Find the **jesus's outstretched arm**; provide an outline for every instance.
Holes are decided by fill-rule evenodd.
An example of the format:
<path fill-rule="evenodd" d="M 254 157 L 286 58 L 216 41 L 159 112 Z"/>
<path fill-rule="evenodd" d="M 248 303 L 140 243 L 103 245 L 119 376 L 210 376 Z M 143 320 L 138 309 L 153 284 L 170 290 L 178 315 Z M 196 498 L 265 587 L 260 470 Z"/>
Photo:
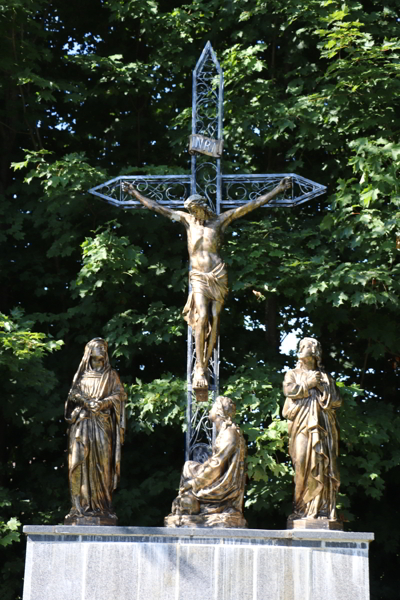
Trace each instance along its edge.
<path fill-rule="evenodd" d="M 167 207 L 160 204 L 159 203 L 144 196 L 131 184 L 124 182 L 123 185 L 123 190 L 140 201 L 143 206 L 174 221 L 180 222 L 183 224 L 185 224 L 187 220 L 187 213 L 181 211 L 173 210 Z"/>
<path fill-rule="evenodd" d="M 237 208 L 229 210 L 221 214 L 218 218 L 222 229 L 224 229 L 233 221 L 266 204 L 276 196 L 282 192 L 292 187 L 292 180 L 290 177 L 286 177 L 270 192 L 259 197 Z"/>

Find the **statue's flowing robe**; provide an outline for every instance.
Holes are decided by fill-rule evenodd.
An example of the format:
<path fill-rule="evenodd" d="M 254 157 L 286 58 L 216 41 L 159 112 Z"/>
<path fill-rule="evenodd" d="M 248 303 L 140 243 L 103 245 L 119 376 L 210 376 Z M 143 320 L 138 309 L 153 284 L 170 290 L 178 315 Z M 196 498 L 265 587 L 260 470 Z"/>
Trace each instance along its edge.
<path fill-rule="evenodd" d="M 337 464 L 339 433 L 335 409 L 342 405 L 339 391 L 333 379 L 321 370 L 321 382 L 323 393 L 315 387 L 309 390 L 307 385 L 308 371 L 300 367 L 287 372 L 284 379 L 283 388 L 286 399 L 282 415 L 289 420 L 288 428 L 290 437 L 289 450 L 295 470 L 295 493 L 293 518 L 314 518 L 323 517 L 336 519 L 335 508 L 336 496 L 340 483 L 340 479 Z"/>
<path fill-rule="evenodd" d="M 198 318 L 193 295 L 194 293 L 198 293 L 212 301 L 217 301 L 223 305 L 229 290 L 228 285 L 228 276 L 225 263 L 221 262 L 210 272 L 206 273 L 193 269 L 189 273 L 189 278 L 191 289 L 185 306 L 182 313 L 184 318 L 190 326 L 194 329 Z"/>
<path fill-rule="evenodd" d="M 87 360 L 87 368 L 75 378 L 65 406 L 65 418 L 70 423 L 68 457 L 69 479 L 72 503 L 71 515 L 78 514 L 82 510 L 84 514 L 113 514 L 112 505 L 112 493 L 119 481 L 121 453 L 125 426 L 125 393 L 117 372 L 108 367 L 99 373 L 91 369 Z M 76 393 L 85 395 L 89 400 L 102 400 L 102 406 L 100 412 L 94 412 L 88 405 L 80 406 L 73 397 Z"/>
<path fill-rule="evenodd" d="M 242 513 L 246 478 L 246 461 L 247 447 L 239 427 L 234 424 L 224 423 L 216 439 L 212 456 L 202 464 L 192 461 L 187 461 L 184 466 L 181 479 L 181 488 L 186 482 L 191 481 L 190 495 L 194 496 L 200 506 L 199 514 L 228 513 Z"/>

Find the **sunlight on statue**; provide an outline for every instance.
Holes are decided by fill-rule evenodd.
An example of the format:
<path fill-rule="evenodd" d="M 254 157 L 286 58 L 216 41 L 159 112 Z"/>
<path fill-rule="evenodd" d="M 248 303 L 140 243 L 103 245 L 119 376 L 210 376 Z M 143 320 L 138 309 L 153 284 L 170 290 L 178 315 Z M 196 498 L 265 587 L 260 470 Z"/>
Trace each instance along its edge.
<path fill-rule="evenodd" d="M 145 207 L 181 224 L 186 228 L 188 248 L 191 268 L 189 275 L 191 291 L 183 313 L 184 318 L 193 329 L 196 349 L 196 363 L 192 382 L 195 389 L 208 387 L 207 368 L 208 362 L 212 355 L 218 337 L 221 311 L 228 293 L 228 283 L 227 268 L 220 255 L 224 231 L 233 221 L 266 204 L 278 195 L 292 186 L 291 178 L 284 178 L 272 191 L 239 207 L 217 215 L 208 206 L 206 199 L 197 194 L 192 195 L 186 200 L 184 205 L 188 213 L 178 210 L 173 210 L 159 204 L 155 201 L 145 197 L 130 184 L 124 182 L 123 190 L 139 200 Z"/>
<path fill-rule="evenodd" d="M 118 483 L 120 472 L 121 448 L 124 441 L 125 421 L 125 406 L 126 394 L 116 371 L 111 368 L 108 355 L 108 344 L 104 339 L 95 338 L 86 345 L 83 357 L 74 378 L 65 406 L 65 419 L 69 423 L 68 468 L 72 508 L 65 518 L 65 524 L 117 525 L 117 518 L 112 507 L 112 494 Z"/>
<path fill-rule="evenodd" d="M 320 343 L 315 338 L 305 338 L 300 341 L 297 366 L 293 370 L 287 371 L 283 384 L 283 391 L 286 398 L 282 415 L 289 420 L 288 429 L 290 438 L 289 451 L 295 471 L 294 513 L 288 518 L 288 528 L 320 528 L 341 529 L 341 525 L 336 516 L 336 498 L 340 484 L 339 470 L 337 464 L 339 433 L 336 417 L 336 409 L 340 407 L 342 402 L 339 392 L 334 380 L 326 372 L 322 364 L 322 351 Z"/>
<path fill-rule="evenodd" d="M 217 435 L 212 451 L 212 456 L 202 464 L 192 460 L 185 462 L 182 472 L 178 497 L 174 501 L 172 505 L 172 512 L 164 521 L 166 527 L 208 527 L 247 528 L 247 523 L 243 516 L 243 503 L 246 480 L 246 464 L 247 446 L 240 429 L 234 422 L 236 410 L 236 405 L 230 398 L 219 396 L 210 410 L 209 419 L 215 424 Z"/>

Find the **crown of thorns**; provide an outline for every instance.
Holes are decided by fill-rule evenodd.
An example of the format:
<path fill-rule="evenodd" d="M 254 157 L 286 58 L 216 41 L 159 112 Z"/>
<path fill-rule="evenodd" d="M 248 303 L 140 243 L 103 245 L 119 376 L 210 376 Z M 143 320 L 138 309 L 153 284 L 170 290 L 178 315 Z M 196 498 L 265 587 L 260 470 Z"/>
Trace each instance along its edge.
<path fill-rule="evenodd" d="M 205 198 L 198 194 L 194 194 L 189 196 L 184 203 L 184 207 L 189 211 L 191 207 L 196 206 L 202 208 L 206 212 L 209 217 L 215 216 L 215 214 L 209 206 Z"/>

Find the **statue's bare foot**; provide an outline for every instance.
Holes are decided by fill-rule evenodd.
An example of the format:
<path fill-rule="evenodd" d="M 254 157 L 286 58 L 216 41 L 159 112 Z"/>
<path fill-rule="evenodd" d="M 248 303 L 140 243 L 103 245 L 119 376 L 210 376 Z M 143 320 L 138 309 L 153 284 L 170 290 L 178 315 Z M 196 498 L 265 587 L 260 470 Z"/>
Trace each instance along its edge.
<path fill-rule="evenodd" d="M 192 382 L 193 388 L 208 388 L 208 380 L 206 375 L 204 369 L 199 366 L 196 366 Z"/>

